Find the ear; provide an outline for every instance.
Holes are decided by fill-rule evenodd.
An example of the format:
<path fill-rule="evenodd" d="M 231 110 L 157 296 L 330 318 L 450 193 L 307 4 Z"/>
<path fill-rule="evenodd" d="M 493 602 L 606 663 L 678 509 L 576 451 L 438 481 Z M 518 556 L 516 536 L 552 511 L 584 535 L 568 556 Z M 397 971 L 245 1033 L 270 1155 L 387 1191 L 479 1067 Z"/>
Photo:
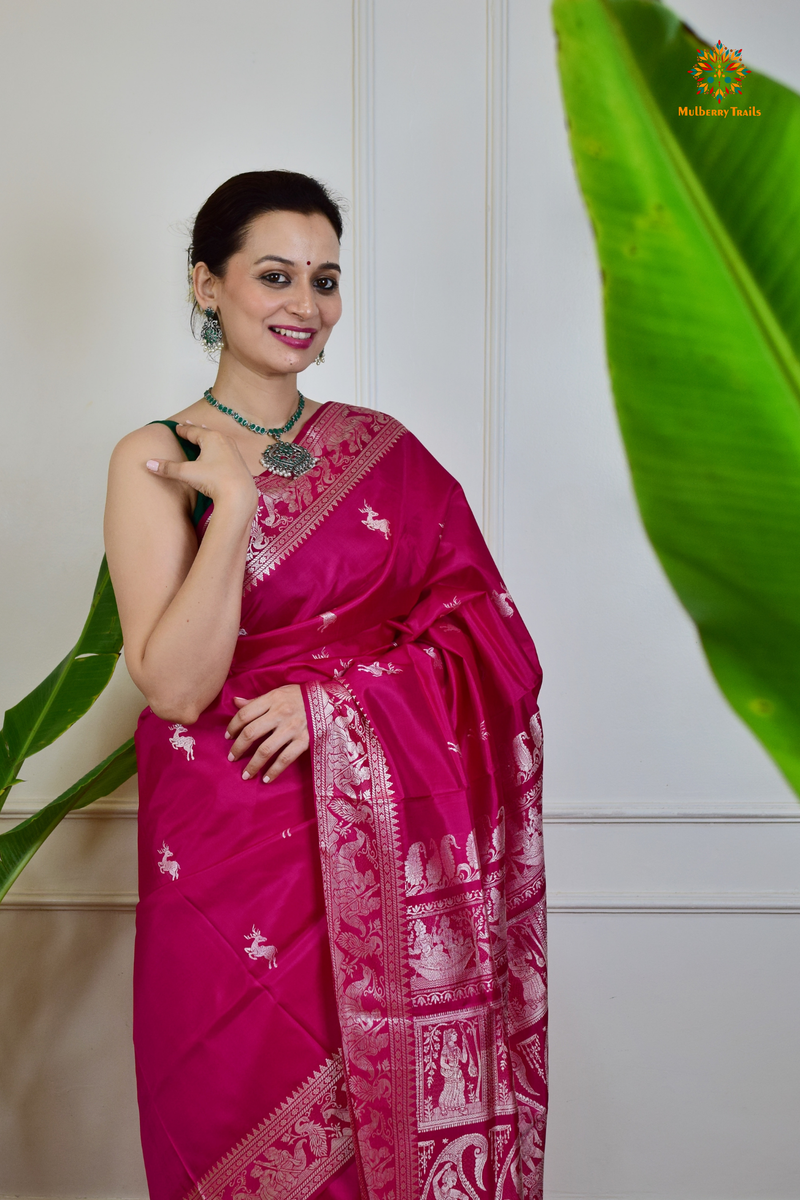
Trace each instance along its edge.
<path fill-rule="evenodd" d="M 218 280 L 210 271 L 205 263 L 200 262 L 195 265 L 192 272 L 192 283 L 194 294 L 200 309 L 204 310 L 209 307 L 216 309 L 217 305 L 217 299 L 216 294 L 218 286 Z"/>

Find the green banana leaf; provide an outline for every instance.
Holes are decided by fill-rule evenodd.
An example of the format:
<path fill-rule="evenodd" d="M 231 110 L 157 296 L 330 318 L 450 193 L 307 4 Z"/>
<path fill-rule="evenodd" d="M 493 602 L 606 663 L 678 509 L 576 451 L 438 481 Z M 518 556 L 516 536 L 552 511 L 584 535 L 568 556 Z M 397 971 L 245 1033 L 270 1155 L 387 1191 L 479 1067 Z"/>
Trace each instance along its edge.
<path fill-rule="evenodd" d="M 689 71 L 705 43 L 663 5 L 647 0 L 555 0 L 554 9 L 562 86 L 578 178 L 594 228 L 603 278 L 607 350 L 612 386 L 638 503 L 648 535 L 676 592 L 697 626 L 711 669 L 732 707 L 762 742 L 796 792 L 800 790 L 800 96 L 756 71 L 744 78 L 741 94 L 726 94 L 719 115 L 689 115 L 690 110 L 717 110 L 713 97 L 699 94 Z"/>
<path fill-rule="evenodd" d="M 0 836 L 0 901 L 4 897 L 14 881 L 52 831 L 69 811 L 84 807 L 95 800 L 107 795 L 136 772 L 136 761 L 133 737 L 121 746 L 67 790 L 36 813 Z"/>
<path fill-rule="evenodd" d="M 122 647 L 122 633 L 107 565 L 104 557 L 99 573 L 89 614 L 78 642 L 51 674 L 20 702 L 6 712 L 0 738 L 0 810 L 15 783 L 20 782 L 18 774 L 25 759 L 50 744 L 86 713 L 107 685 L 115 669 Z"/>

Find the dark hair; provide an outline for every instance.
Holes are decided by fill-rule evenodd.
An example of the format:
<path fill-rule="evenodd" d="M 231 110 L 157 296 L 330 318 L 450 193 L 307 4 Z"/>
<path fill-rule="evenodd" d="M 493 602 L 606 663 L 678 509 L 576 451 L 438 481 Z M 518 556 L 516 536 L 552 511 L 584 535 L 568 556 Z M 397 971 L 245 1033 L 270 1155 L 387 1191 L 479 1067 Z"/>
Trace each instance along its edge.
<path fill-rule="evenodd" d="M 343 233 L 342 209 L 326 186 L 312 177 L 286 170 L 248 171 L 230 178 L 212 193 L 198 212 L 193 225 L 192 240 L 188 253 L 190 274 L 197 262 L 204 262 L 215 276 L 223 276 L 229 259 L 240 250 L 251 222 L 261 214 L 274 211 L 289 211 L 305 215 L 319 213 L 328 219 L 340 241 Z M 192 316 L 200 311 L 195 300 Z"/>

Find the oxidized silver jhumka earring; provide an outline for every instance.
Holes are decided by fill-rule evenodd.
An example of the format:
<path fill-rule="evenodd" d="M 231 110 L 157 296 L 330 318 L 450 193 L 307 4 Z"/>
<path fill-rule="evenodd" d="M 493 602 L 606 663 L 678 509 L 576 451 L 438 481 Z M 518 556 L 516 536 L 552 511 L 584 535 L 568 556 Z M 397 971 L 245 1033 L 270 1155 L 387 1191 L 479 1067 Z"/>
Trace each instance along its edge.
<path fill-rule="evenodd" d="M 315 364 L 319 366 L 325 362 L 325 352 L 323 348 L 320 352 L 315 359 Z"/>
<path fill-rule="evenodd" d="M 223 346 L 223 333 L 217 312 L 209 307 L 202 311 L 205 318 L 201 328 L 200 339 L 207 353 L 211 356 L 215 355 Z"/>

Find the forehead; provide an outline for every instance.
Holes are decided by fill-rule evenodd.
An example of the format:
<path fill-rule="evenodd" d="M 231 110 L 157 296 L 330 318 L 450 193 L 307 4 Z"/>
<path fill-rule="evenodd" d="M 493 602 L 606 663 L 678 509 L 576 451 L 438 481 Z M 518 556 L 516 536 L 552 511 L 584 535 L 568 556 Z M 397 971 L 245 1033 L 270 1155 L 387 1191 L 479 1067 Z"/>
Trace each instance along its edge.
<path fill-rule="evenodd" d="M 241 252 L 254 260 L 266 254 L 276 254 L 286 258 L 299 261 L 305 255 L 305 260 L 336 259 L 339 245 L 335 231 L 326 217 L 320 213 L 302 214 L 283 210 L 259 214 L 249 225 Z"/>

